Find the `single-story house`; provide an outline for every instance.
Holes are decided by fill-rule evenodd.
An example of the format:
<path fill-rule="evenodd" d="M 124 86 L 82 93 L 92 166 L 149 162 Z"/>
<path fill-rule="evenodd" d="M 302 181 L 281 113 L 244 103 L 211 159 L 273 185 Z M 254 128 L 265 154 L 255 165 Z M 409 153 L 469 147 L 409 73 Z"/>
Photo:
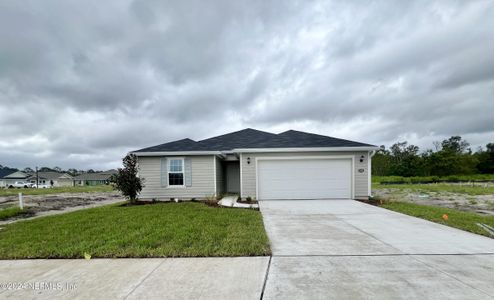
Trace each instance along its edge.
<path fill-rule="evenodd" d="M 10 172 L 10 174 L 3 176 L 3 177 L 1 181 L 2 187 L 8 187 L 8 186 L 13 184 L 16 182 L 21 181 L 25 182 L 29 181 L 27 179 L 30 175 L 30 174 L 20 171 L 13 171 L 15 172 Z"/>
<path fill-rule="evenodd" d="M 108 184 L 109 184 L 111 176 L 112 176 L 118 172 L 115 170 L 109 170 L 103 172 L 85 173 L 74 177 L 74 186 L 87 186 L 85 185 L 92 186 Z"/>
<path fill-rule="evenodd" d="M 353 199 L 368 198 L 371 193 L 371 157 L 378 147 L 373 145 L 326 136 L 292 130 L 277 134 L 255 130 L 250 128 L 199 141 L 195 141 L 187 138 L 130 152 L 138 157 L 139 176 L 144 179 L 144 187 L 140 194 L 141 199 L 169 200 L 171 198 L 188 199 L 193 198 L 202 199 L 229 193 L 260 200 L 291 199 Z"/>
<path fill-rule="evenodd" d="M 0 170 L 0 188 L 6 186 L 8 178 L 5 177 L 9 175 L 10 175 L 18 171 L 16 169 L 2 168 Z"/>
<path fill-rule="evenodd" d="M 46 185 L 56 187 L 62 187 L 73 186 L 73 177 L 66 173 L 57 172 L 53 171 L 39 171 L 38 174 L 34 173 L 30 174 L 30 175 L 27 179 L 28 182 L 35 184 L 37 180 L 40 185 Z"/>

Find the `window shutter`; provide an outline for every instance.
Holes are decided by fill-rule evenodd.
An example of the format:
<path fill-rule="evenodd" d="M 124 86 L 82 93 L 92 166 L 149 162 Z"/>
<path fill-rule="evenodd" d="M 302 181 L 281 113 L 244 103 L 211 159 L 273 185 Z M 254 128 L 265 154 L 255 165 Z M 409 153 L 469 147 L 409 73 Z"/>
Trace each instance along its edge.
<path fill-rule="evenodd" d="M 167 163 L 167 159 L 165 158 L 161 158 L 161 186 L 163 187 L 167 187 L 168 185 L 168 176 Z"/>
<path fill-rule="evenodd" d="M 184 170 L 185 182 L 185 186 L 189 187 L 192 186 L 192 166 L 191 159 L 189 158 L 185 158 L 184 161 Z"/>

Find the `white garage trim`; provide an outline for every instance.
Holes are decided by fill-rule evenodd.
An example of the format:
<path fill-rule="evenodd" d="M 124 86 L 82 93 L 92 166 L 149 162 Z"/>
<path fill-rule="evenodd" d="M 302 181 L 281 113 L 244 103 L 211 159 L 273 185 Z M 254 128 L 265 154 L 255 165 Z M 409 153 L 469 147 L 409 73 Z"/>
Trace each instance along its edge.
<path fill-rule="evenodd" d="M 242 168 L 243 162 L 242 153 L 240 153 L 239 161 L 240 169 L 240 190 L 239 188 L 240 197 L 244 197 L 242 196 L 243 194 L 242 195 L 243 185 L 243 172 Z"/>
<path fill-rule="evenodd" d="M 255 162 L 255 166 L 256 170 L 255 174 L 256 184 L 256 199 L 259 200 L 259 179 L 258 181 L 259 174 L 258 161 L 263 160 L 290 160 L 319 159 L 324 160 L 329 159 L 333 159 L 337 160 L 342 159 L 351 159 L 351 198 L 354 199 L 355 197 L 355 173 L 354 175 L 355 169 L 355 155 L 333 155 L 331 156 L 297 156 L 275 157 L 256 157 Z"/>

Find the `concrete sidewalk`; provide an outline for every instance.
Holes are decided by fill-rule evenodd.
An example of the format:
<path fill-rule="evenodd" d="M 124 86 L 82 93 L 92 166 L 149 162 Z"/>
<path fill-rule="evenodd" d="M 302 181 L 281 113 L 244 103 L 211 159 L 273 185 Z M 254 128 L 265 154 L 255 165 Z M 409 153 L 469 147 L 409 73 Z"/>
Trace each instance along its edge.
<path fill-rule="evenodd" d="M 6 299 L 190 299 L 260 299 L 270 257 L 237 257 L 235 258 L 189 258 L 123 259 L 61 260 L 10 260 L 0 261 L 0 299 Z"/>
<path fill-rule="evenodd" d="M 289 200 L 285 201 L 262 201 L 260 205 L 273 253 L 263 299 L 494 299 L 494 239 L 488 238 L 351 200 Z"/>

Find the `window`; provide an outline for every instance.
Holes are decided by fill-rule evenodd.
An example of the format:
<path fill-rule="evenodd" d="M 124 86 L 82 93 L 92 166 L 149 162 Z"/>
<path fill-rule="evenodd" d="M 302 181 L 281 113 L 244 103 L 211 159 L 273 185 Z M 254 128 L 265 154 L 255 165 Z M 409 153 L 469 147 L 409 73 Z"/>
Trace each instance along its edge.
<path fill-rule="evenodd" d="M 169 159 L 168 162 L 168 185 L 171 186 L 183 186 L 184 184 L 184 159 Z"/>

